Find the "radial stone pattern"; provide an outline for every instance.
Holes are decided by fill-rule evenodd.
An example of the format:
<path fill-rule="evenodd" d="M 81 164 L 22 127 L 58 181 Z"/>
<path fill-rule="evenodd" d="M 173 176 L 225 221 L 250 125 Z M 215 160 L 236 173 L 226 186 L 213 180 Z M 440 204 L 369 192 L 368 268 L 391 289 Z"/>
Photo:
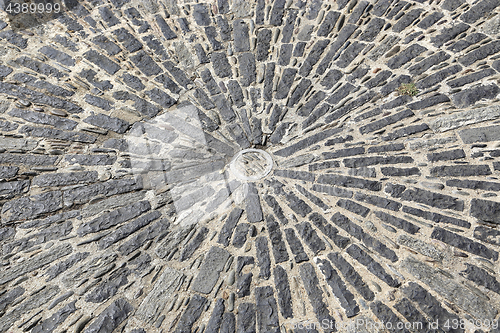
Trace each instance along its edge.
<path fill-rule="evenodd" d="M 0 203 L 1 207 L 0 332 L 149 332 L 382 332 L 391 327 L 400 332 L 499 332 L 500 288 L 499 270 L 500 222 L 500 105 L 499 101 L 500 43 L 499 0 L 306 0 L 220 0 L 198 3 L 187 0 L 87 0 L 38 25 L 25 19 L 0 16 Z"/>

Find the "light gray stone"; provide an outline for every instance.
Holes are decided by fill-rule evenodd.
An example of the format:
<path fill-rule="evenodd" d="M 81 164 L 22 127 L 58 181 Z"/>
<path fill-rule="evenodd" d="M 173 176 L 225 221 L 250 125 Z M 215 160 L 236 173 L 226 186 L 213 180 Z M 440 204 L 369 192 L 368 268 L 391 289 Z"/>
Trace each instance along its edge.
<path fill-rule="evenodd" d="M 442 274 L 439 270 L 421 262 L 412 257 L 408 257 L 400 265 L 416 278 L 420 280 L 434 290 L 448 301 L 462 309 L 473 316 L 477 319 L 482 319 L 495 318 L 498 312 L 489 302 L 484 299 L 479 297 L 469 289 Z"/>
<path fill-rule="evenodd" d="M 167 266 L 158 280 L 152 289 L 140 305 L 135 314 L 136 317 L 145 322 L 151 324 L 155 323 L 160 314 L 162 313 L 165 307 L 172 299 L 172 297 L 177 289 L 182 283 L 185 275 L 176 270 Z"/>
<path fill-rule="evenodd" d="M 223 269 L 226 263 L 230 256 L 229 252 L 223 249 L 214 246 L 210 249 L 206 255 L 203 263 L 198 274 L 191 287 L 192 290 L 198 292 L 206 294 L 210 293 L 217 282 L 219 278 L 220 273 Z"/>
<path fill-rule="evenodd" d="M 432 121 L 428 124 L 431 129 L 435 132 L 444 132 L 465 126 L 482 122 L 499 118 L 500 116 L 500 105 L 493 105 L 487 107 L 474 109 L 455 113 L 448 115 L 442 116 Z"/>
<path fill-rule="evenodd" d="M 404 234 L 402 234 L 398 237 L 397 241 L 399 244 L 407 247 L 415 251 L 431 258 L 438 261 L 442 261 L 444 254 L 432 245 L 424 242 L 420 240 L 409 236 Z"/>
<path fill-rule="evenodd" d="M 37 146 L 37 142 L 32 140 L 28 140 L 23 138 L 1 137 L 0 138 L 0 149 L 11 150 L 15 150 L 28 151 L 32 150 Z"/>

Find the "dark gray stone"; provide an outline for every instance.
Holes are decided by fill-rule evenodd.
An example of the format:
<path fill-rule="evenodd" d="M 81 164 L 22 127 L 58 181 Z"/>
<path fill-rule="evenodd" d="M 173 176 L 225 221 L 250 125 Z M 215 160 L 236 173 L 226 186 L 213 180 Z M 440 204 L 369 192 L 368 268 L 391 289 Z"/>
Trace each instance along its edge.
<path fill-rule="evenodd" d="M 279 225 L 276 221 L 273 215 L 267 215 L 266 217 L 267 227 L 272 246 L 275 263 L 280 263 L 289 260 L 288 252 L 287 252 L 285 244 L 283 240 Z"/>
<path fill-rule="evenodd" d="M 292 303 L 290 286 L 288 280 L 288 276 L 285 270 L 280 265 L 276 265 L 274 272 L 274 280 L 277 291 L 277 296 L 281 314 L 285 318 L 293 318 L 293 308 Z"/>
<path fill-rule="evenodd" d="M 299 71 L 299 75 L 306 77 L 308 76 L 314 66 L 319 60 L 321 56 L 330 42 L 330 39 L 324 39 L 316 42 L 311 49 L 307 57 L 304 61 Z"/>
<path fill-rule="evenodd" d="M 448 166 L 441 166 L 435 167 L 431 169 L 431 175 L 435 177 L 444 177 L 448 176 L 457 177 L 465 177 L 485 175 L 491 175 L 491 171 L 489 165 L 452 165 Z"/>
<path fill-rule="evenodd" d="M 255 304 L 251 303 L 242 303 L 238 305 L 237 328 L 236 333 L 256 333 L 256 311 Z"/>
<path fill-rule="evenodd" d="M 467 288 L 453 280 L 441 274 L 437 268 L 431 267 L 419 261 L 412 257 L 409 257 L 401 264 L 407 271 L 434 290 L 449 302 L 457 306 L 477 318 L 487 318 L 491 316 L 495 316 L 499 312 L 494 308 L 488 305 L 488 301 L 478 296 Z M 424 312 L 433 312 L 436 316 L 431 318 L 451 317 L 448 313 L 442 310 L 441 305 L 433 309 L 433 305 L 438 303 L 429 293 L 419 286 L 413 283 L 409 285 L 416 289 L 415 291 L 409 291 L 416 297 L 408 297 L 417 302 L 421 308 L 425 309 Z"/>
<path fill-rule="evenodd" d="M 345 251 L 355 259 L 361 264 L 365 266 L 369 271 L 387 284 L 392 287 L 399 287 L 400 283 L 397 279 L 395 279 L 384 270 L 381 265 L 377 262 L 370 256 L 358 246 L 354 244 L 350 245 Z"/>
<path fill-rule="evenodd" d="M 108 73 L 108 74 L 113 75 L 120 69 L 120 66 L 108 58 L 106 57 L 94 50 L 89 50 L 91 51 L 88 51 L 83 55 L 86 59 L 94 64 Z"/>
<path fill-rule="evenodd" d="M 193 326 L 198 319 L 201 315 L 204 310 L 207 299 L 203 297 L 198 295 L 193 295 L 190 299 L 186 309 L 180 318 L 175 331 L 176 333 L 191 332 Z"/>
<path fill-rule="evenodd" d="M 210 55 L 213 69 L 214 69 L 216 75 L 221 78 L 230 77 L 232 77 L 232 73 L 231 66 L 228 61 L 225 52 L 215 52 Z M 240 64 L 241 66 L 241 61 Z"/>
<path fill-rule="evenodd" d="M 133 306 L 128 303 L 125 299 L 118 299 L 112 303 L 105 309 L 100 313 L 98 317 L 94 320 L 84 332 L 86 333 L 111 332 L 119 326 L 130 314 L 134 310 Z"/>
<path fill-rule="evenodd" d="M 258 265 L 260 269 L 259 277 L 263 279 L 269 279 L 271 273 L 270 270 L 271 263 L 269 253 L 267 238 L 263 237 L 257 237 L 255 241 L 256 250 L 256 254 Z"/>
<path fill-rule="evenodd" d="M 323 292 L 319 285 L 319 281 L 314 268 L 310 263 L 305 263 L 300 266 L 300 275 L 302 279 L 304 287 L 307 293 L 310 302 L 316 315 L 317 319 L 321 322 L 325 321 L 334 326 L 327 325 L 329 326 L 323 331 L 328 333 L 335 331 L 335 319 L 330 315 L 327 304 L 323 300 Z"/>
<path fill-rule="evenodd" d="M 337 299 L 339 300 L 340 304 L 345 311 L 347 317 L 350 318 L 358 314 L 360 310 L 354 298 L 354 296 L 347 288 L 337 272 L 332 266 L 329 261 L 325 260 L 318 259 L 317 264 L 321 271 L 324 275 L 327 283 L 329 285 Z"/>
<path fill-rule="evenodd" d="M 98 181 L 98 175 L 97 171 L 85 171 L 84 172 L 56 173 L 42 174 L 33 178 L 33 185 L 42 187 L 55 186 L 63 186 L 84 183 L 90 183 Z"/>
<path fill-rule="evenodd" d="M 51 248 L 50 250 L 40 253 L 32 257 L 2 273 L 0 277 L 0 284 L 4 284 L 17 278 L 23 275 L 33 271 L 42 267 L 54 261 L 70 254 L 73 250 L 71 244 L 64 244 L 59 246 Z"/>
<path fill-rule="evenodd" d="M 390 69 L 394 69 L 402 67 L 402 66 L 418 56 L 422 53 L 428 50 L 424 47 L 418 44 L 413 44 L 407 48 L 403 51 L 393 57 L 387 62 L 388 66 Z"/>
<path fill-rule="evenodd" d="M 494 10 L 495 8 L 499 6 L 498 2 L 491 0 L 484 0 L 477 2 L 466 12 L 460 16 L 461 20 L 467 23 L 474 23 L 479 19 L 483 17 Z"/>
<path fill-rule="evenodd" d="M 161 15 L 157 14 L 156 16 L 155 14 L 155 19 L 162 33 L 167 40 L 171 40 L 177 38 L 177 36 L 175 33 L 165 21 Z"/>
<path fill-rule="evenodd" d="M 12 200 L 5 203 L 2 208 L 2 222 L 9 222 L 35 218 L 43 214 L 56 211 L 62 208 L 62 192 L 58 191 L 54 191 L 50 192 L 47 192 L 40 194 Z"/>
<path fill-rule="evenodd" d="M 148 201 L 141 201 L 131 205 L 123 207 L 105 214 L 101 215 L 101 216 L 79 226 L 77 232 L 79 236 L 84 236 L 90 233 L 93 233 L 108 229 L 114 226 L 121 224 L 134 218 L 150 210 L 151 206 Z"/>
<path fill-rule="evenodd" d="M 110 39 L 103 35 L 98 35 L 91 40 L 92 42 L 93 43 L 108 53 L 108 55 L 113 56 L 123 51 L 122 50 L 116 43 L 115 43 L 110 40 Z"/>

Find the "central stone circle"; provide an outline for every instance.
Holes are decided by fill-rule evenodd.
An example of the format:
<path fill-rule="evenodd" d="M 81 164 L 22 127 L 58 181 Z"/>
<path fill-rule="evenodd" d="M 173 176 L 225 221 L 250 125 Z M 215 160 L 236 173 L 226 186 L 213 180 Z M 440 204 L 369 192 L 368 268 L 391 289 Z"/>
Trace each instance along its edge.
<path fill-rule="evenodd" d="M 264 178 L 269 174 L 273 167 L 273 160 L 270 154 L 265 151 L 257 149 L 244 149 L 234 156 L 230 164 L 230 171 L 239 179 L 247 181 L 255 181 Z"/>

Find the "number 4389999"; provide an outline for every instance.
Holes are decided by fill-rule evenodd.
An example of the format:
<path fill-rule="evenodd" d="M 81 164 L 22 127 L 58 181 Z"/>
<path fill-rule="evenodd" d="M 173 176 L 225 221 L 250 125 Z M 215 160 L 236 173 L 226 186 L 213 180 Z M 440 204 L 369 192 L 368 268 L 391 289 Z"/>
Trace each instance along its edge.
<path fill-rule="evenodd" d="M 59 13 L 61 10 L 61 5 L 58 3 L 37 3 L 39 4 L 33 3 L 9 3 L 7 7 L 5 8 L 5 12 L 12 14 L 18 14 L 23 13 L 28 14 L 28 13 L 32 14 L 37 13 L 43 14 L 44 13 Z"/>

